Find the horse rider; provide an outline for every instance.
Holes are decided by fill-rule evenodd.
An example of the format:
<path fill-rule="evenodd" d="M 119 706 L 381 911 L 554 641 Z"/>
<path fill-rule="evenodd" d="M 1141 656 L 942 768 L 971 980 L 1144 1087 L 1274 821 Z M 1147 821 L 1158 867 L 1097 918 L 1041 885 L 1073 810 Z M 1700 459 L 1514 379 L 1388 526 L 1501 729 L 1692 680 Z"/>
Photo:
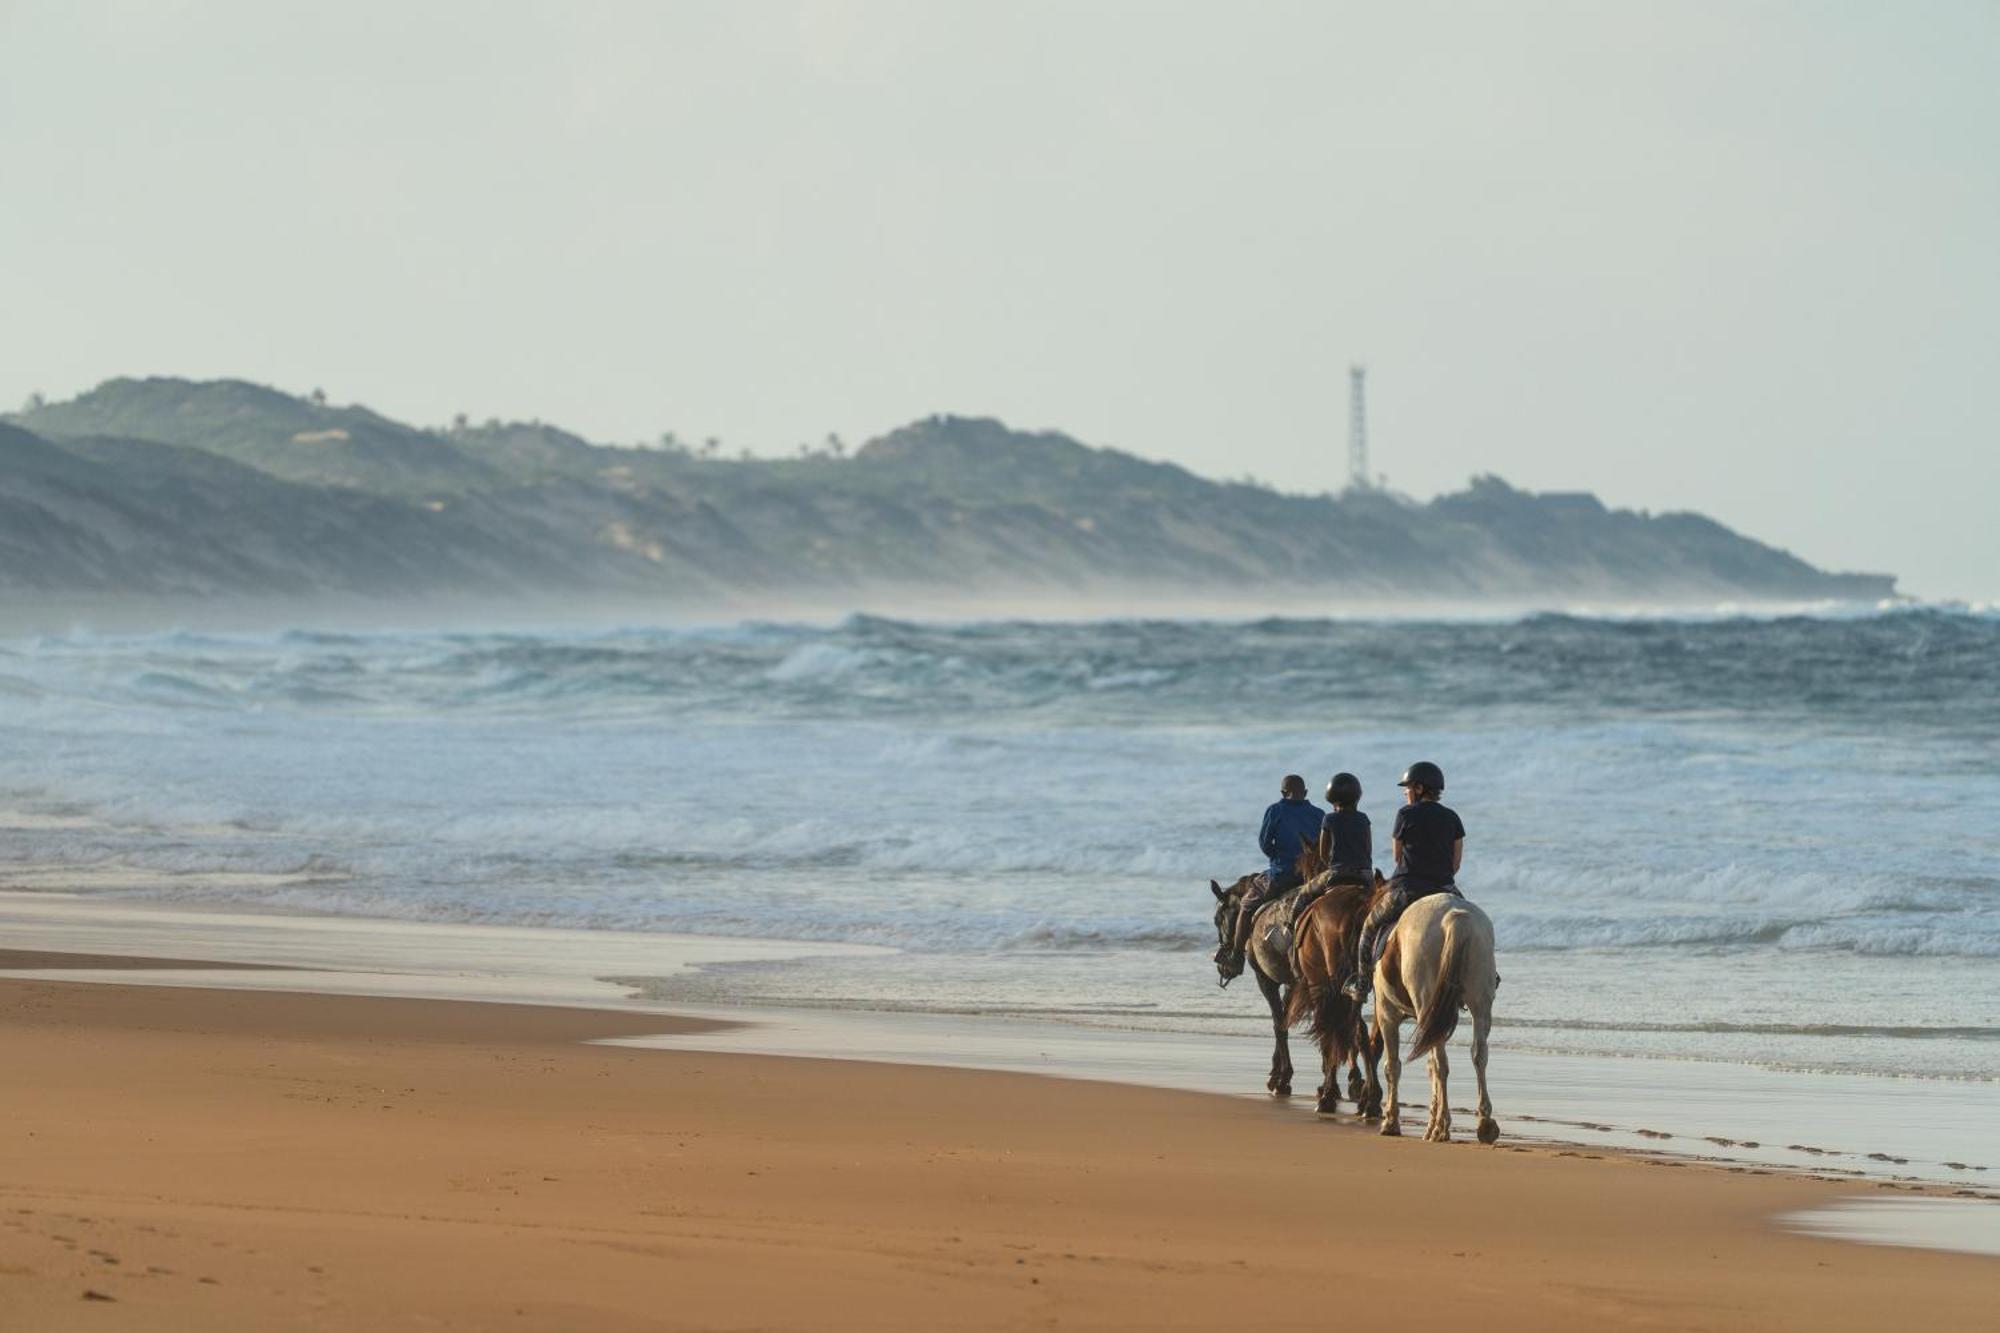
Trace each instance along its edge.
<path fill-rule="evenodd" d="M 1339 772 L 1329 781 L 1325 794 L 1331 808 L 1323 819 L 1318 838 L 1318 854 L 1326 868 L 1323 887 L 1341 884 L 1373 885 L 1372 826 L 1367 816 L 1358 809 L 1363 787 L 1352 773 Z"/>
<path fill-rule="evenodd" d="M 1304 848 L 1318 836 L 1325 814 L 1308 800 L 1305 780 L 1297 774 L 1288 774 L 1281 783 L 1281 799 L 1265 809 L 1257 844 L 1268 859 L 1267 870 L 1242 896 L 1231 936 L 1231 944 L 1219 951 L 1215 960 L 1226 979 L 1240 975 L 1244 964 L 1245 947 L 1254 914 L 1264 903 L 1304 883 L 1295 866 Z"/>
<path fill-rule="evenodd" d="M 1357 969 L 1342 988 L 1357 1003 L 1365 1000 L 1371 988 L 1378 943 L 1386 937 L 1409 904 L 1438 892 L 1456 893 L 1455 876 L 1462 862 L 1464 827 L 1457 814 L 1439 801 L 1445 784 L 1443 772 L 1435 763 L 1420 761 L 1409 766 L 1398 782 L 1406 796 L 1394 822 L 1391 845 L 1396 867 L 1387 890 L 1370 910 L 1357 947 Z"/>
<path fill-rule="evenodd" d="M 1324 870 L 1303 889 L 1293 911 L 1295 921 L 1324 893 L 1337 885 L 1373 886 L 1372 827 L 1368 817 L 1357 809 L 1362 792 L 1360 781 L 1351 773 L 1339 772 L 1328 783 L 1325 794 L 1331 808 L 1322 821 L 1317 840 L 1318 855 Z"/>

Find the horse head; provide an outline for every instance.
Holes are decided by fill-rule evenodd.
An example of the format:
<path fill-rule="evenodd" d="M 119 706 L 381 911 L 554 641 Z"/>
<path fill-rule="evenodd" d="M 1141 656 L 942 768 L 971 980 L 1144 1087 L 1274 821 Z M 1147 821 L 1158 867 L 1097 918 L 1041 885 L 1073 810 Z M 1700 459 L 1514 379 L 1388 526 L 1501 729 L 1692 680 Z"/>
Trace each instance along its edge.
<path fill-rule="evenodd" d="M 1228 890 L 1223 889 L 1216 880 L 1210 879 L 1210 889 L 1216 901 L 1214 920 L 1219 945 L 1230 945 L 1236 904 L 1240 896 L 1238 890 L 1241 884 Z"/>
<path fill-rule="evenodd" d="M 1229 952 L 1234 942 L 1234 933 L 1237 911 L 1245 895 L 1259 878 L 1254 874 L 1241 877 L 1227 890 L 1211 878 L 1210 889 L 1215 900 L 1214 923 L 1219 948 L 1216 967 L 1224 985 L 1235 975 L 1224 967 L 1221 958 Z"/>

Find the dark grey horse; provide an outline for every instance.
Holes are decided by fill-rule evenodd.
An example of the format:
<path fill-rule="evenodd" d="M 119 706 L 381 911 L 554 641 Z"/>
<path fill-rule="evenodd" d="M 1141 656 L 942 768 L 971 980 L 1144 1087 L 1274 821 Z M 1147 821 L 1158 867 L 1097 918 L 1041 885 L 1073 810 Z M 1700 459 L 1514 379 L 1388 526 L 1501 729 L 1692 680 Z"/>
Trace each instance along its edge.
<path fill-rule="evenodd" d="M 1266 924 L 1283 895 L 1257 910 L 1246 947 L 1248 965 L 1269 1008 L 1275 1041 L 1267 1088 L 1274 1097 L 1290 1097 L 1292 1090 L 1293 1066 L 1289 1052 L 1287 1012 L 1288 990 L 1292 980 L 1288 946 L 1275 949 L 1267 938 Z M 1259 883 L 1259 876 L 1245 875 L 1226 890 L 1214 879 L 1209 883 L 1216 902 L 1215 923 L 1218 941 L 1226 950 L 1232 943 L 1233 927 L 1243 896 Z M 1223 985 L 1229 977 L 1223 973 Z"/>

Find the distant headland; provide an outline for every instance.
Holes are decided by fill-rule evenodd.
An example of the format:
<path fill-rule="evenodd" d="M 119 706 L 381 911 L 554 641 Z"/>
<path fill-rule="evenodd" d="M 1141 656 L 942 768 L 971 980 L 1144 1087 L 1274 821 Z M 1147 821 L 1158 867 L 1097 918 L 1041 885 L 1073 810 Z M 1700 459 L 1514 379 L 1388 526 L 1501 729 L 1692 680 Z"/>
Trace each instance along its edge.
<path fill-rule="evenodd" d="M 1313 496 L 1203 478 L 1180 467 L 980 418 L 929 416 L 849 451 L 837 441 L 788 459 L 726 457 L 717 445 L 600 446 L 547 424 L 491 421 L 426 428 L 240 381 L 114 379 L 70 401 L 31 405 L 0 420 L 0 588 L 15 594 L 197 599 L 331 595 L 352 599 L 586 597 L 686 606 L 753 603 L 763 596 L 830 603 L 897 591 L 970 606 L 991 598 L 1183 597 L 1217 606 L 1237 595 L 1310 613 L 1342 602 L 1612 600 L 1651 602 L 1873 600 L 1895 595 L 1892 576 L 1827 572 L 1697 514 L 1610 510 L 1588 493 L 1525 493 L 1492 476 L 1423 504 L 1375 490 Z"/>

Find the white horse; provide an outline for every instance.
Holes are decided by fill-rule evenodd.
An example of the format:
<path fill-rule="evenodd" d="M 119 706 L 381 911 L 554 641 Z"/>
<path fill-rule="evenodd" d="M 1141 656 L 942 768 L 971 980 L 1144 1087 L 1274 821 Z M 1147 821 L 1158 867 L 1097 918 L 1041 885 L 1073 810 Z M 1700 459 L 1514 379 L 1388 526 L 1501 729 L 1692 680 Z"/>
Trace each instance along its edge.
<path fill-rule="evenodd" d="M 1451 1135 L 1451 1114 L 1447 1093 L 1448 1064 L 1444 1043 L 1455 1031 L 1461 1006 L 1473 1015 L 1471 1055 L 1478 1081 L 1478 1138 L 1481 1143 L 1497 1142 L 1500 1128 L 1492 1116 L 1486 1076 L 1488 1036 L 1497 981 L 1492 923 L 1481 909 L 1453 893 L 1436 893 L 1421 899 L 1404 910 L 1374 972 L 1375 1029 L 1387 1065 L 1386 1088 L 1380 1090 L 1384 1118 L 1380 1132 L 1391 1137 L 1401 1133 L 1398 1091 L 1401 1070 L 1400 1035 L 1404 1020 L 1414 1018 L 1418 1025 L 1410 1059 L 1430 1054 L 1431 1100 L 1426 1140 L 1448 1143 Z M 1368 1092 L 1376 1093 L 1374 1068 L 1370 1066 Z"/>

